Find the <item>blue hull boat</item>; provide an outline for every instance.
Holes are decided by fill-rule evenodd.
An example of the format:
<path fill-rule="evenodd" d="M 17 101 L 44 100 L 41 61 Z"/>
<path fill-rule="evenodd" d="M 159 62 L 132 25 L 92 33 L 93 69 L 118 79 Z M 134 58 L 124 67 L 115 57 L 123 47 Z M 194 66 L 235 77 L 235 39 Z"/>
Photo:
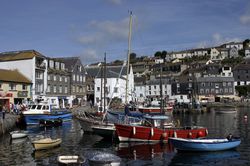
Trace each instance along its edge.
<path fill-rule="evenodd" d="M 40 120 L 44 120 L 44 119 L 48 120 L 52 120 L 61 119 L 63 122 L 72 120 L 72 116 L 71 112 L 67 112 L 63 111 L 64 112 L 57 112 L 46 114 L 25 114 L 24 117 L 25 115 L 25 120 L 27 125 L 38 124 L 40 123 Z"/>
<path fill-rule="evenodd" d="M 170 136 L 169 141 L 177 150 L 184 151 L 219 151 L 233 149 L 240 145 L 241 141 L 240 139 L 236 138 L 229 139 L 225 138 L 219 139 L 191 139 L 175 138 L 171 137 Z"/>

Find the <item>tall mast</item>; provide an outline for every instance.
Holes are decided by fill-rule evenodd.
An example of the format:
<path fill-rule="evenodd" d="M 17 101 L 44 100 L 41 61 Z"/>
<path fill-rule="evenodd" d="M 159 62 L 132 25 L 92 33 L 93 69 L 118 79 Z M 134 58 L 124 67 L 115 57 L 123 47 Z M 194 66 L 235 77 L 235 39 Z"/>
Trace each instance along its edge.
<path fill-rule="evenodd" d="M 106 53 L 105 51 L 104 58 L 104 111 L 106 111 L 106 95 L 107 91 L 106 86 L 107 80 L 106 67 Z"/>
<path fill-rule="evenodd" d="M 131 33 L 132 29 L 132 11 L 130 11 L 130 15 L 129 26 L 128 43 L 128 47 L 127 62 L 127 70 L 126 81 L 126 85 L 125 100 L 126 105 L 128 103 L 127 99 L 128 101 L 128 79 L 130 64 L 130 57 L 131 41 L 131 37 L 132 31 Z"/>

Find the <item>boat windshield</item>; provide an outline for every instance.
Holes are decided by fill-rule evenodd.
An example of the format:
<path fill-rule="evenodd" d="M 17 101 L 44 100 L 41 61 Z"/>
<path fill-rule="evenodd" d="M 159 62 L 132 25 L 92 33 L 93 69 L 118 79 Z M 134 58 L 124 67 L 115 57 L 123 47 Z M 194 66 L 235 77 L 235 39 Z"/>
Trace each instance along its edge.
<path fill-rule="evenodd" d="M 34 109 L 36 108 L 36 105 L 30 105 L 32 106 L 29 108 Z"/>
<path fill-rule="evenodd" d="M 37 110 L 41 110 L 42 106 L 43 105 L 37 105 Z"/>

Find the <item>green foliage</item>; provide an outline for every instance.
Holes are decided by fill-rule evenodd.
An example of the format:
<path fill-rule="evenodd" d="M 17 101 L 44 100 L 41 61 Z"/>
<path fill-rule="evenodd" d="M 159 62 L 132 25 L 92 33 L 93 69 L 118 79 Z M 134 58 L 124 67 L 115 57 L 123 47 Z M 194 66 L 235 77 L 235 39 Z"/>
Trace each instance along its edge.
<path fill-rule="evenodd" d="M 240 57 L 232 58 L 226 58 L 221 61 L 221 64 L 225 65 L 229 65 L 233 66 L 238 64 L 242 62 L 244 60 L 242 56 L 238 56 Z"/>
<path fill-rule="evenodd" d="M 161 53 L 162 52 L 158 51 L 154 54 L 154 57 L 161 57 Z"/>
<path fill-rule="evenodd" d="M 237 91 L 239 96 L 244 96 L 245 97 L 249 95 L 250 95 L 250 85 L 246 85 L 242 86 L 235 86 L 235 90 Z"/>

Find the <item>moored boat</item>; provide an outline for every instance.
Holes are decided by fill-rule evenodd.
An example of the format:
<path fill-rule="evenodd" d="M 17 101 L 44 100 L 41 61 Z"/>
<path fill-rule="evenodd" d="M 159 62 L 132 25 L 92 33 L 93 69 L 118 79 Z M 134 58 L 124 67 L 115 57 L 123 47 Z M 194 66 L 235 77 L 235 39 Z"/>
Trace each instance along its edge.
<path fill-rule="evenodd" d="M 178 150 L 183 151 L 219 151 L 233 149 L 240 145 L 241 141 L 239 138 L 233 138 L 229 139 L 225 138 L 216 138 L 198 139 L 193 139 L 175 138 L 171 138 L 173 137 L 169 138 L 169 142 Z"/>
<path fill-rule="evenodd" d="M 59 118 L 63 120 L 64 121 L 70 121 L 72 118 L 72 113 L 69 111 L 65 109 L 63 110 L 55 109 L 49 104 L 45 102 L 42 102 L 42 103 L 31 105 L 28 110 L 23 112 L 23 114 L 25 118 L 25 120 L 28 125 L 31 124 L 39 124 L 39 121 L 42 119 L 46 119 L 50 120 L 59 119 Z"/>
<path fill-rule="evenodd" d="M 205 127 L 195 126 L 191 126 L 177 127 L 168 120 L 169 118 L 168 116 L 160 115 L 155 115 L 153 116 L 144 116 L 145 118 L 144 123 L 141 125 L 118 124 L 115 124 L 116 130 L 117 136 L 118 134 L 119 141 L 138 141 L 159 142 L 168 142 L 168 138 L 170 137 L 191 138 L 196 138 L 205 137 L 207 134 L 207 130 Z"/>
<path fill-rule="evenodd" d="M 60 156 L 58 156 L 57 160 L 59 164 L 57 165 L 64 166 L 68 166 L 70 165 L 79 166 L 83 165 L 86 161 L 86 159 L 77 155 L 72 155 L 68 156 L 62 155 Z"/>
<path fill-rule="evenodd" d="M 60 138 L 56 139 L 46 138 L 38 140 L 32 142 L 32 144 L 36 151 L 37 150 L 49 149 L 60 145 L 62 141 Z"/>
<path fill-rule="evenodd" d="M 14 139 L 23 138 L 28 136 L 28 132 L 26 131 L 16 130 L 18 131 L 14 131 L 10 132 L 11 138 Z"/>

